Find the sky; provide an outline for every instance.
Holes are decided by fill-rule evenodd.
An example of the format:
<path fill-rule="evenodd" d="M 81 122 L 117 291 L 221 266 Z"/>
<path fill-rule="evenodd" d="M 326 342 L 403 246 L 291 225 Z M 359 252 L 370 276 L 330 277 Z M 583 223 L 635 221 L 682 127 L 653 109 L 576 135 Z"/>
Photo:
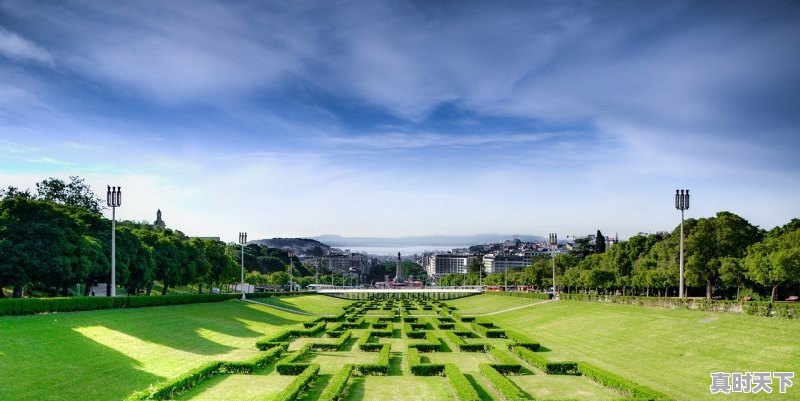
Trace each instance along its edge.
<path fill-rule="evenodd" d="M 243 230 L 249 238 L 304 237 L 326 234 L 388 237 L 490 233 L 573 236 L 601 232 L 626 238 L 637 233 L 671 230 L 680 223 L 680 212 L 674 208 L 675 189 L 689 189 L 692 199 L 686 218 L 709 217 L 728 210 L 767 230 L 800 216 L 800 5 L 795 1 L 285 1 L 42 1 L 0 0 L 0 187 L 32 188 L 44 178 L 80 176 L 104 199 L 107 184 L 123 187 L 123 203 L 116 213 L 118 219 L 153 221 L 158 208 L 168 226 L 196 236 L 217 236 L 233 242 Z"/>

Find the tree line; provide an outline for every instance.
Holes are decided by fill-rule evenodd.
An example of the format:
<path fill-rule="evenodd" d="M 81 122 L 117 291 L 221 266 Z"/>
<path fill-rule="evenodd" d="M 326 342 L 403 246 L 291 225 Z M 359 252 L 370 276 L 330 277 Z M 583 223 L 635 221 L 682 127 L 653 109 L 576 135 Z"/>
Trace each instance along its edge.
<path fill-rule="evenodd" d="M 756 227 L 740 216 L 729 212 L 719 212 L 713 217 L 685 220 L 685 282 L 694 294 L 704 294 L 708 300 L 716 296 L 740 299 L 743 291 L 750 297 L 778 300 L 781 292 L 785 295 L 797 295 L 800 291 L 800 220 L 794 218 L 788 223 L 768 231 Z M 678 291 L 680 226 L 671 233 L 643 234 L 635 235 L 608 248 L 582 240 L 568 254 L 559 254 L 555 259 L 557 288 L 563 292 L 601 292 L 625 295 L 676 295 Z M 509 270 L 508 274 L 496 273 L 479 277 L 481 266 L 478 261 L 469 266 L 469 275 L 448 275 L 439 280 L 440 285 L 477 285 L 481 280 L 484 285 L 524 285 L 546 290 L 552 286 L 552 260 L 547 255 L 533 260 L 529 267 Z"/>
<path fill-rule="evenodd" d="M 36 191 L 22 190 L 12 187 L 0 190 L 0 287 L 11 288 L 12 297 L 20 297 L 33 291 L 49 296 L 70 294 L 77 284 L 83 284 L 82 295 L 90 295 L 91 287 L 110 281 L 111 267 L 111 221 L 101 215 L 104 206 L 82 179 L 71 176 L 69 182 L 50 178 L 36 184 Z M 156 227 L 146 222 L 122 221 L 117 223 L 116 235 L 116 283 L 130 294 L 150 294 L 156 281 L 161 284 L 161 293 L 166 295 L 170 287 L 196 285 L 200 293 L 213 287 L 221 287 L 225 284 L 240 282 L 240 245 L 204 238 L 191 238 L 176 230 Z M 287 251 L 251 244 L 245 246 L 244 259 L 245 268 L 259 274 L 284 273 L 291 260 Z M 308 269 L 294 257 L 295 274 L 308 275 Z M 0 290 L 0 297 L 6 296 Z"/>

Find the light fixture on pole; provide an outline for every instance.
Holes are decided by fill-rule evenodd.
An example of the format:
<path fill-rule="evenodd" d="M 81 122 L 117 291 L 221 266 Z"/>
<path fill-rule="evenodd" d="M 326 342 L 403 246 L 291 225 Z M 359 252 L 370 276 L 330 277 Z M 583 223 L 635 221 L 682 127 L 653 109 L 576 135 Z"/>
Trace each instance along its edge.
<path fill-rule="evenodd" d="M 552 251 L 552 274 L 553 276 L 552 281 L 553 299 L 557 298 L 556 282 L 555 259 L 557 250 L 557 246 L 558 242 L 556 233 L 549 233 L 549 243 L 551 247 Z"/>
<path fill-rule="evenodd" d="M 240 284 L 241 288 L 242 300 L 245 300 L 244 274 L 244 246 L 247 242 L 247 232 L 239 232 L 239 243 L 241 246 L 241 280 Z"/>
<path fill-rule="evenodd" d="M 293 252 L 289 251 L 288 256 L 290 260 L 289 268 L 290 282 L 289 280 L 290 287 L 290 291 L 294 291 L 293 278 Z"/>
<path fill-rule="evenodd" d="M 112 208 L 112 221 L 111 266 L 110 296 L 112 297 L 116 296 L 116 283 L 115 260 L 115 208 L 121 206 L 121 187 L 114 187 L 108 186 L 107 195 L 107 205 Z"/>
<path fill-rule="evenodd" d="M 675 208 L 681 211 L 680 242 L 679 269 L 679 298 L 684 298 L 686 295 L 684 277 L 684 211 L 689 209 L 689 189 L 685 190 L 676 190 L 675 199 Z"/>

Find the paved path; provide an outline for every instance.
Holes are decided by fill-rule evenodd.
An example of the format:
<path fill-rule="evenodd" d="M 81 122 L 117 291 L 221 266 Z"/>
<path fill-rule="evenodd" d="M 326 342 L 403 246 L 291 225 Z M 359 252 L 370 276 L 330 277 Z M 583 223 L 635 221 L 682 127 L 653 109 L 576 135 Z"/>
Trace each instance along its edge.
<path fill-rule="evenodd" d="M 511 311 L 530 307 L 544 304 L 555 301 L 555 300 L 551 299 L 549 300 L 548 300 L 531 304 L 514 307 L 498 311 L 496 311 L 484 314 L 474 315 L 477 316 L 485 316 L 494 315 Z"/>

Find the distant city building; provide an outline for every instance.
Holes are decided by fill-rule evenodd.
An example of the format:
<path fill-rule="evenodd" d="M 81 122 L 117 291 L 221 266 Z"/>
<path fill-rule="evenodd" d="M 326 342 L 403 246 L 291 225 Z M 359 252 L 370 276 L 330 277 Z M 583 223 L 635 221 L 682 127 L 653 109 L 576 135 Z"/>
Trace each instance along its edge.
<path fill-rule="evenodd" d="M 437 278 L 448 274 L 466 274 L 468 273 L 467 269 L 472 260 L 476 257 L 472 256 L 474 255 L 466 254 L 438 253 L 440 254 L 433 254 L 426 258 L 425 259 L 426 264 L 423 265 L 426 269 L 428 276 Z"/>
<path fill-rule="evenodd" d="M 352 272 L 362 274 L 368 274 L 371 266 L 371 261 L 366 253 L 352 253 L 348 251 L 342 252 L 335 250 L 331 250 L 320 258 L 320 264 L 333 272 L 340 273 L 347 273 Z"/>
<path fill-rule="evenodd" d="M 162 229 L 166 227 L 165 223 L 162 219 L 162 213 L 159 208 L 156 215 L 157 217 L 153 224 L 155 227 L 160 228 Z"/>
<path fill-rule="evenodd" d="M 483 257 L 484 272 L 489 274 L 496 273 L 501 273 L 511 269 L 520 269 L 530 264 L 525 261 L 522 255 L 510 255 L 488 254 Z"/>

